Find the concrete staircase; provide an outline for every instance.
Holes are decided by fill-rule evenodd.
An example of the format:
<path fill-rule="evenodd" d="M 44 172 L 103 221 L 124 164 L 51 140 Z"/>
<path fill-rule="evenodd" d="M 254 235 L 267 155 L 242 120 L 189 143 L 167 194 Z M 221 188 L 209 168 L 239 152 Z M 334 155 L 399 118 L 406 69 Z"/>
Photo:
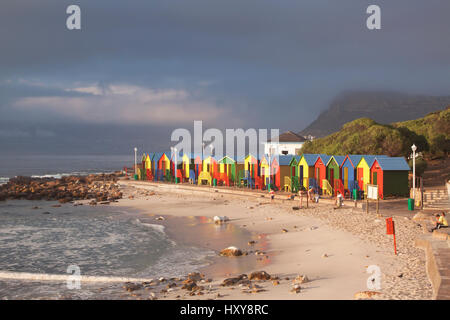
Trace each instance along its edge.
<path fill-rule="evenodd" d="M 424 209 L 446 210 L 450 210 L 450 202 L 448 192 L 446 186 L 438 187 L 425 188 L 424 193 Z"/>
<path fill-rule="evenodd" d="M 450 157 L 446 157 L 445 159 L 433 160 L 428 160 L 428 167 L 423 175 L 424 197 L 423 201 L 424 205 L 424 209 L 441 210 L 450 210 L 449 192 L 446 185 L 446 181 L 450 176 Z"/>

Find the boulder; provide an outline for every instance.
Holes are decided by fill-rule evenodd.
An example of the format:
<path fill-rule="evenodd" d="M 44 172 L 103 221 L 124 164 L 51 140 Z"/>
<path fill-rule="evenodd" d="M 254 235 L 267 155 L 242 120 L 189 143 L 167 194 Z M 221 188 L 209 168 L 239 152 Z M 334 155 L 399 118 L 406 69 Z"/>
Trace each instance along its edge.
<path fill-rule="evenodd" d="M 299 275 L 292 281 L 295 283 L 300 284 L 304 283 L 309 282 L 309 280 L 307 276 L 305 275 Z"/>
<path fill-rule="evenodd" d="M 234 256 L 241 256 L 243 255 L 242 251 L 239 248 L 232 246 L 229 247 L 224 249 L 220 251 L 220 255 L 223 256 L 231 257 Z"/>
<path fill-rule="evenodd" d="M 354 298 L 354 299 L 358 300 L 363 299 L 373 299 L 373 297 L 381 294 L 380 292 L 372 291 L 363 291 L 355 293 Z"/>
<path fill-rule="evenodd" d="M 249 277 L 250 280 L 270 280 L 271 278 L 271 277 L 267 272 L 263 271 L 254 271 L 256 272 L 252 272 Z"/>

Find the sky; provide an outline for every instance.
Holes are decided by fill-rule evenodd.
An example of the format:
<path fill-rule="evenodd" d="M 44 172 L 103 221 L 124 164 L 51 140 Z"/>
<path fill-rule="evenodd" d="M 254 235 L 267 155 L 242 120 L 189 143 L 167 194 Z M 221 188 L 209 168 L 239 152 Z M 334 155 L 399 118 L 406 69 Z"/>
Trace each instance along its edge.
<path fill-rule="evenodd" d="M 390 90 L 416 94 L 447 95 L 450 84 L 450 42 L 448 36 L 450 29 L 450 2 L 434 0 L 367 1 L 363 0 L 154 0 L 150 1 L 134 0 L 69 0 L 2 0 L 0 4 L 0 152 L 4 154 L 28 153 L 37 154 L 65 153 L 106 154 L 127 154 L 136 146 L 143 151 L 169 150 L 171 132 L 177 128 L 193 129 L 193 120 L 202 120 L 205 128 L 258 128 L 300 131 L 316 118 L 339 93 L 350 90 Z M 66 25 L 66 8 L 73 3 L 81 7 L 81 30 L 67 30 Z M 371 3 L 381 7 L 381 30 L 368 30 L 366 26 L 367 8 Z"/>

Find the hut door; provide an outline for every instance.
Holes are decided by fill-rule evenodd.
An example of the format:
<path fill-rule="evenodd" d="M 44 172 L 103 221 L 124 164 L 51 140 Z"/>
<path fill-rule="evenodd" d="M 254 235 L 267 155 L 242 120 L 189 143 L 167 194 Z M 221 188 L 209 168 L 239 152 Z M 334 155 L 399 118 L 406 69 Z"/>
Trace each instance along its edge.
<path fill-rule="evenodd" d="M 303 166 L 299 166 L 299 182 L 302 187 L 303 184 Z"/>
<path fill-rule="evenodd" d="M 334 187 L 334 169 L 332 168 L 330 168 L 330 178 L 329 176 L 331 186 Z"/>
<path fill-rule="evenodd" d="M 346 167 L 344 167 L 344 189 L 347 189 L 348 191 L 348 168 Z"/>
<path fill-rule="evenodd" d="M 377 171 L 373 172 L 373 183 L 374 185 L 378 185 L 377 180 L 377 172 L 375 172 Z"/>
<path fill-rule="evenodd" d="M 292 168 L 291 172 L 292 170 L 291 175 L 293 177 L 297 176 L 296 175 L 295 172 L 296 174 L 295 170 L 295 166 L 290 167 Z"/>
<path fill-rule="evenodd" d="M 358 171 L 358 175 L 357 173 L 358 178 L 358 182 L 360 190 L 363 190 L 364 188 L 364 179 L 363 168 L 359 168 L 357 169 Z"/>

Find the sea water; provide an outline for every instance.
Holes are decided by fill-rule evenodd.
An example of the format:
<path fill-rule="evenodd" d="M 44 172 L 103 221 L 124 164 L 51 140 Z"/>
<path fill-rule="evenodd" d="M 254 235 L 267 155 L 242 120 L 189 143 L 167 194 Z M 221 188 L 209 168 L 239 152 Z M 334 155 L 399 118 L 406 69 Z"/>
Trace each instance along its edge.
<path fill-rule="evenodd" d="M 114 207 L 99 207 L 65 205 L 61 207 L 53 207 L 57 202 L 16 200 L 0 202 L 0 272 L 18 272 L 44 274 L 67 274 L 68 267 L 72 265 L 79 267 L 82 275 L 93 276 L 108 276 L 142 278 L 175 277 L 185 275 L 207 264 L 208 258 L 214 255 L 213 251 L 194 247 L 175 242 L 167 236 L 164 226 L 151 223 L 143 223 L 137 214 L 131 214 Z M 123 283 L 114 285 L 96 284 L 82 285 L 81 290 L 69 290 L 64 282 L 41 282 L 21 280 L 0 280 L 0 299 L 59 299 L 67 297 L 71 299 L 109 299 L 120 298 L 124 291 L 122 287 Z"/>
<path fill-rule="evenodd" d="M 134 155 L 110 155 L 106 156 L 92 155 L 0 155 L 0 184 L 6 183 L 11 178 L 20 175 L 24 176 L 45 177 L 51 177 L 60 178 L 67 175 L 86 175 L 92 173 L 104 173 L 122 170 L 123 166 L 131 167 L 134 163 Z"/>

